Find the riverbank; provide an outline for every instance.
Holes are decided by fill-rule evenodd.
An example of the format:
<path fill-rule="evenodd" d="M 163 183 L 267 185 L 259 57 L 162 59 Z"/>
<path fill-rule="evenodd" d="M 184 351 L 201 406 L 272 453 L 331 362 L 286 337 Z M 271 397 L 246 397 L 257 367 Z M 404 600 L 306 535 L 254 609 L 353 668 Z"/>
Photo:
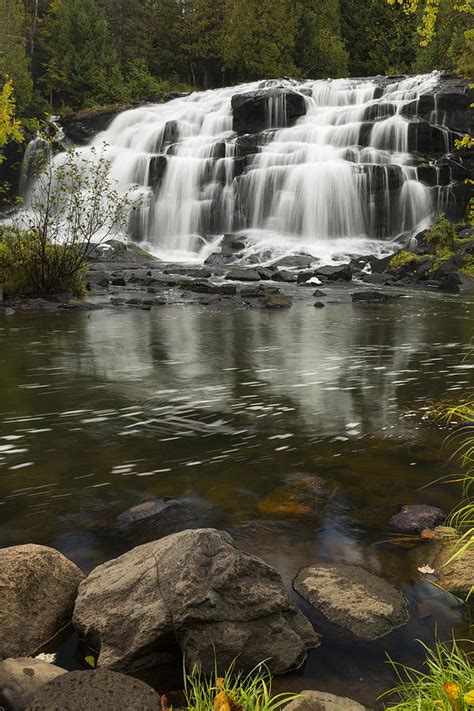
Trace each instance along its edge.
<path fill-rule="evenodd" d="M 347 298 L 348 287 L 358 289 L 354 300 L 384 303 L 397 296 L 393 289 L 420 288 L 454 294 L 474 289 L 474 246 L 473 229 L 464 225 L 455 226 L 445 222 L 452 235 L 448 248 L 446 241 L 437 241 L 430 239 L 435 227 L 420 234 L 413 242 L 413 248 L 380 258 L 369 255 L 357 257 L 328 265 L 307 254 L 282 257 L 266 264 L 250 263 L 245 257 L 246 235 L 225 235 L 215 251 L 201 264 L 173 264 L 157 259 L 135 244 L 111 240 L 89 251 L 84 275 L 85 295 L 79 299 L 68 293 L 39 298 L 4 298 L 0 303 L 7 315 L 16 310 L 93 310 L 118 307 L 147 310 L 166 305 L 198 305 L 229 309 L 265 308 L 275 310 L 289 308 L 295 299 L 313 297 L 315 307 L 324 307 L 324 288 L 337 286 L 343 298 Z M 363 285 L 377 287 L 363 293 Z"/>

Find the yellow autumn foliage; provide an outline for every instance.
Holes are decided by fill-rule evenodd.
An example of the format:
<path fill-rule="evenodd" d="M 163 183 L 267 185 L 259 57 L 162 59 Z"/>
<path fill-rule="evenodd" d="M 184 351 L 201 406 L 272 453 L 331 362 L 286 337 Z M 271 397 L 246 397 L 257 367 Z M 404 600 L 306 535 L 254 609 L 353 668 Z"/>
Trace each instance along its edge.
<path fill-rule="evenodd" d="M 4 159 L 1 149 L 10 141 L 20 142 L 23 139 L 20 121 L 15 118 L 16 105 L 15 101 L 13 84 L 11 80 L 7 79 L 0 93 L 0 164 Z"/>

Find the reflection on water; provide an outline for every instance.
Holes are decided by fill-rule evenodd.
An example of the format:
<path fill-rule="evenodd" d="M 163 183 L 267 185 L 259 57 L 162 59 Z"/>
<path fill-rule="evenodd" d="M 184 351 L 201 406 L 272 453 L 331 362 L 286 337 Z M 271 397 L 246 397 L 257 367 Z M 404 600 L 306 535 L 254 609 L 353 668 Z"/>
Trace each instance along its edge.
<path fill-rule="evenodd" d="M 204 308 L 166 308 L 162 310 L 63 314 L 20 314 L 0 322 L 0 383 L 0 546 L 32 541 L 57 546 L 86 570 L 117 552 L 113 531 L 116 514 L 149 496 L 196 496 L 211 503 L 240 544 L 275 565 L 288 583 L 303 564 L 332 560 L 360 563 L 400 584 L 410 601 L 413 621 L 394 636 L 395 655 L 416 658 L 413 638 L 432 639 L 435 625 L 446 635 L 453 625 L 463 629 L 460 610 L 453 599 L 421 581 L 408 550 L 375 544 L 386 536 L 386 521 L 401 503 L 426 502 L 450 508 L 456 494 L 440 486 L 418 489 L 444 473 L 439 449 L 444 433 L 420 416 L 431 400 L 460 394 L 472 381 L 472 371 L 463 359 L 471 344 L 472 299 L 411 296 L 387 307 L 353 306 L 345 299 L 318 310 L 301 300 L 285 313 L 255 311 L 211 313 Z M 327 643 L 311 655 L 304 671 L 285 680 L 286 686 L 335 689 L 364 697 L 362 679 L 372 679 L 368 702 L 387 684 L 382 648 L 355 655 Z M 299 471 L 335 479 L 339 490 L 318 521 L 271 519 L 257 512 L 258 499 Z M 417 604 L 428 599 L 433 611 L 426 619 L 417 617 Z"/>

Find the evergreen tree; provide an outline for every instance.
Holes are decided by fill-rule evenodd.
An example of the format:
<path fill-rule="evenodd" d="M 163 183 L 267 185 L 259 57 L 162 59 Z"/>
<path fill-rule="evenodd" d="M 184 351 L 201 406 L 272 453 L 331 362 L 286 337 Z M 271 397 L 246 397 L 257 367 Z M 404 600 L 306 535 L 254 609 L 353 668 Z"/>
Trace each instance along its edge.
<path fill-rule="evenodd" d="M 113 45 L 106 20 L 101 8 L 95 0 L 56 0 L 52 5 L 47 24 L 48 29 L 46 39 L 49 57 L 47 65 L 46 82 L 52 104 L 62 103 L 73 108 L 111 102 L 122 98 L 124 94 L 124 85 L 118 62 L 117 54 Z"/>
<path fill-rule="evenodd" d="M 267 77 L 268 78 L 277 77 L 287 74 L 293 74 L 297 71 L 294 61 L 295 46 L 300 14 L 300 3 L 289 0 L 227 0 L 225 9 L 222 39 L 222 56 L 225 67 L 231 69 L 237 75 L 238 79 Z"/>
<path fill-rule="evenodd" d="M 297 63 L 305 75 L 312 78 L 339 77 L 348 74 L 348 54 L 341 36 L 341 22 L 339 0 L 302 0 L 302 10 L 298 41 Z"/>
<path fill-rule="evenodd" d="M 0 85 L 9 77 L 12 81 L 15 91 L 17 109 L 20 115 L 24 114 L 27 109 L 32 97 L 32 84 L 26 51 L 25 16 L 22 0 L 0 0 Z"/>

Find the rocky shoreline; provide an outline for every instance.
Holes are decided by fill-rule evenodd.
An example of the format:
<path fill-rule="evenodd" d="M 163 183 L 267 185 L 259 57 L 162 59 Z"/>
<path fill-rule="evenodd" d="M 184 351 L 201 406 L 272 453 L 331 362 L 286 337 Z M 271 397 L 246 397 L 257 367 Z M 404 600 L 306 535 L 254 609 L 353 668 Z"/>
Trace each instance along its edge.
<path fill-rule="evenodd" d="M 276 310 L 288 309 L 299 295 L 316 297 L 315 307 L 324 307 L 324 286 L 358 287 L 351 295 L 354 303 L 388 303 L 398 297 L 392 288 L 420 288 L 453 294 L 474 289 L 474 245 L 473 228 L 462 226 L 457 231 L 456 245 L 451 249 L 440 249 L 429 241 L 429 231 L 425 231 L 412 241 L 412 247 L 382 258 L 371 256 L 356 256 L 348 261 L 326 265 L 310 255 L 303 254 L 284 257 L 264 266 L 245 259 L 246 235 L 224 235 L 217 251 L 210 254 L 203 264 L 184 265 L 163 262 L 141 249 L 139 245 L 112 240 L 97 246 L 88 255 L 84 297 L 76 298 L 69 294 L 38 298 L 0 298 L 0 307 L 8 317 L 18 310 L 61 311 L 89 311 L 113 308 L 138 309 L 148 311 L 156 307 L 184 305 L 196 305 L 235 310 L 254 308 Z"/>
<path fill-rule="evenodd" d="M 58 710 L 82 711 L 88 698 L 94 709 L 168 709 L 164 696 L 170 688 L 154 689 L 135 677 L 149 670 L 154 673 L 184 659 L 189 674 L 197 667 L 205 674 L 222 673 L 235 660 L 237 669 L 247 673 L 264 661 L 274 676 L 301 667 L 309 651 L 333 638 L 370 646 L 407 623 L 412 612 L 400 588 L 363 566 L 338 563 L 312 565 L 299 571 L 293 581 L 293 592 L 288 591 L 278 571 L 259 558 L 240 550 L 229 533 L 210 527 L 199 527 L 204 519 L 194 507 L 190 516 L 185 500 L 170 502 L 155 499 L 123 512 L 117 520 L 127 551 L 95 567 L 87 575 L 57 550 L 42 545 L 28 544 L 0 549 L 0 704 L 9 711 Z M 452 531 L 438 525 L 446 515 L 432 506 L 406 505 L 387 523 L 390 531 L 418 536 L 422 559 L 429 562 L 436 583 L 452 594 L 462 594 L 472 582 L 473 557 L 468 557 L 446 569 L 443 565 L 452 545 Z M 331 495 L 331 483 L 316 477 L 306 477 L 278 489 L 261 502 L 275 516 L 290 514 L 316 516 Z M 69 624 L 83 641 L 82 670 L 69 671 L 53 664 L 41 651 Z M 361 711 L 366 708 L 356 701 L 309 690 L 285 707 L 290 711 L 303 711 L 307 709 Z"/>

